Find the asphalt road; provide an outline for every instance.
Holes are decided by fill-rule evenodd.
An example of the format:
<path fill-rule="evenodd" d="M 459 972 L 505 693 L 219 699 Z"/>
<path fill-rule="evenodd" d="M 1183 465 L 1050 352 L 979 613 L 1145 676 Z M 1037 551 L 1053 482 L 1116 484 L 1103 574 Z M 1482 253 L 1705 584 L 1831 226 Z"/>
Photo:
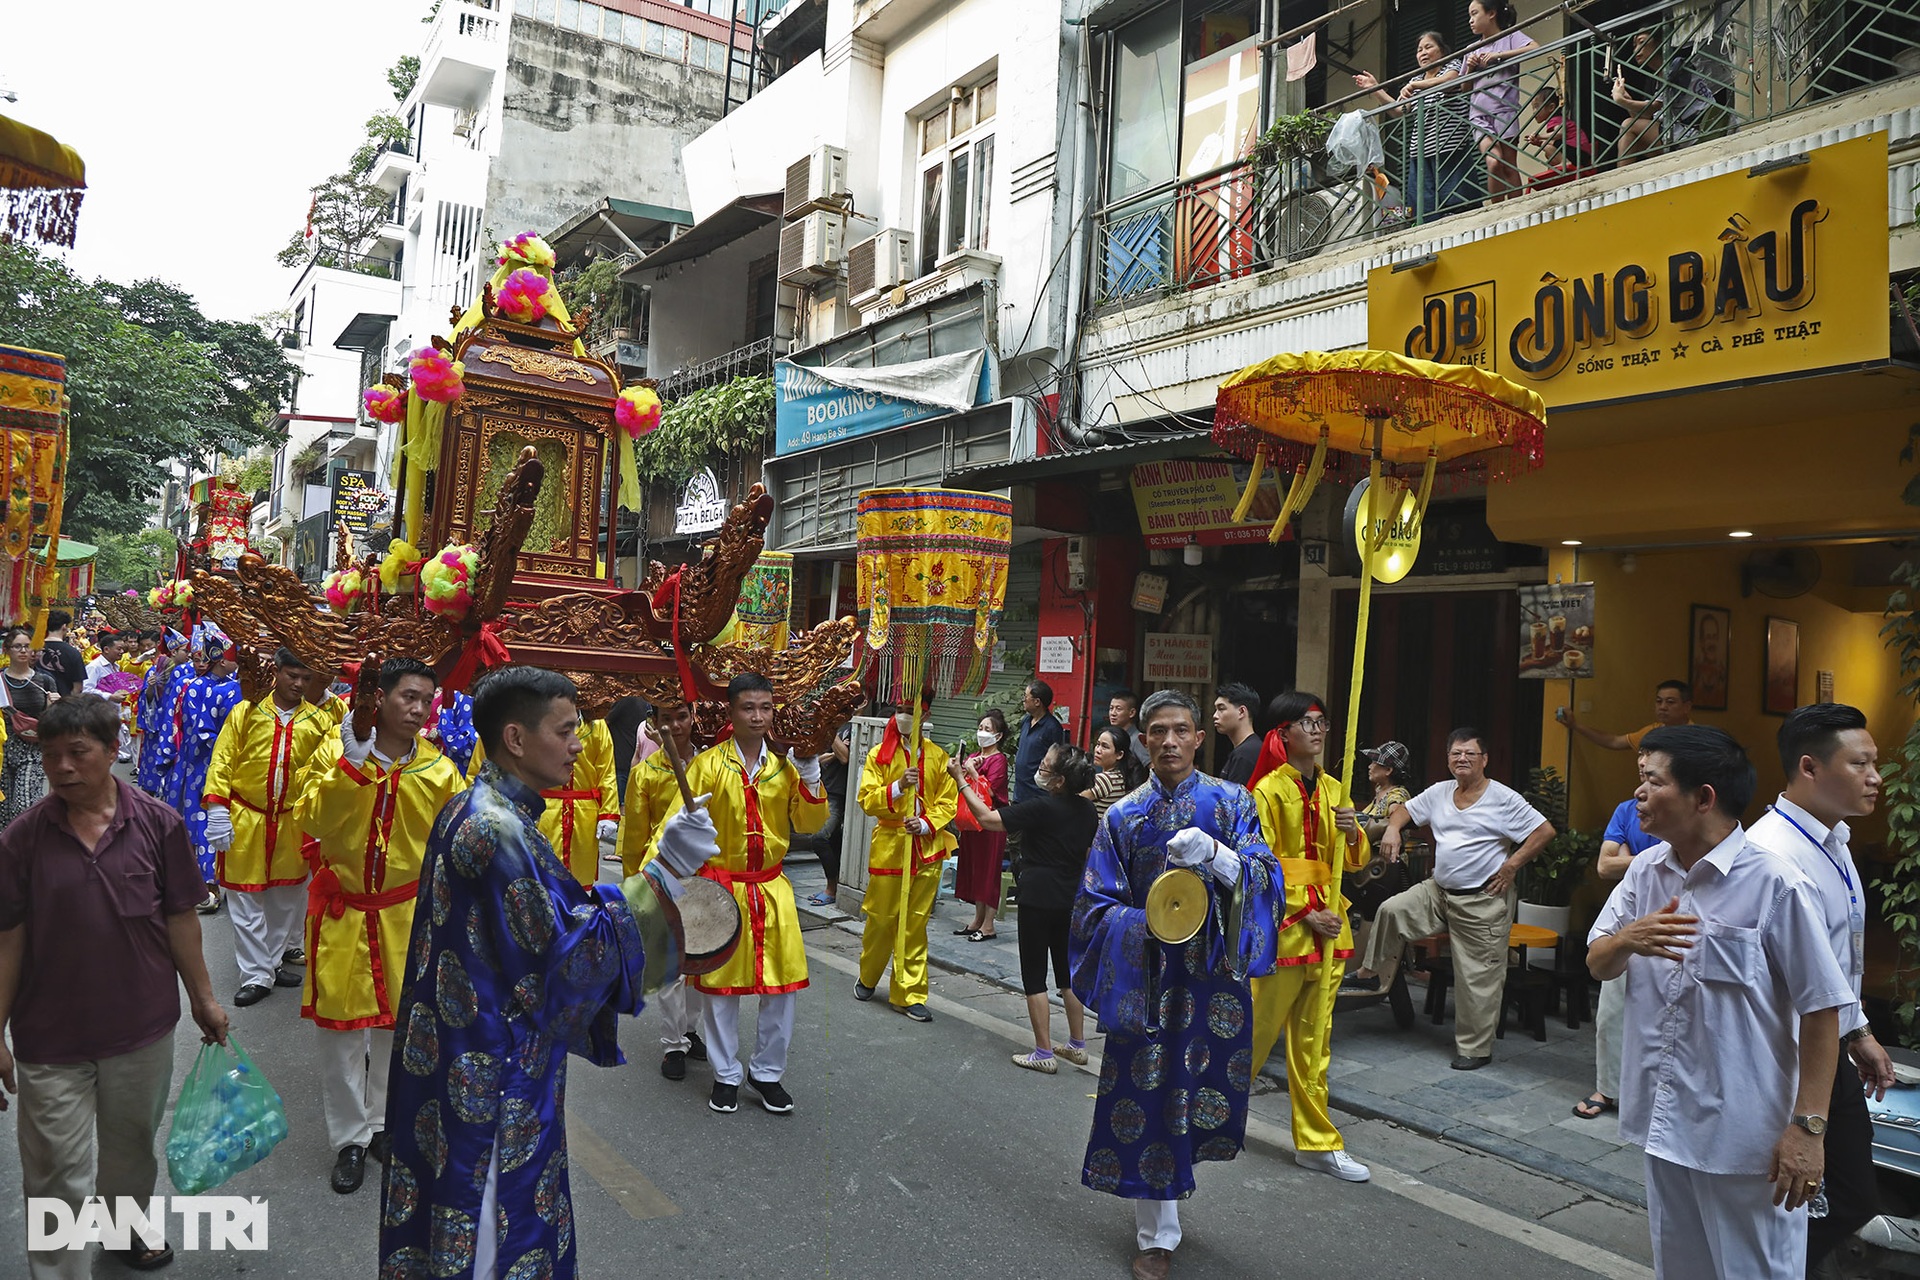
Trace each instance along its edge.
<path fill-rule="evenodd" d="M 1078 1184 L 1096 1075 L 1065 1067 L 1053 1078 L 1018 1070 L 1008 1062 L 1026 1035 L 1018 999 L 972 979 L 935 972 L 932 1025 L 913 1025 L 878 1000 L 862 1005 L 851 999 L 853 939 L 829 929 L 809 934 L 814 983 L 802 996 L 788 1079 L 798 1110 L 785 1118 L 764 1113 L 744 1089 L 739 1113 L 721 1117 L 705 1107 L 711 1077 L 700 1063 L 677 1085 L 658 1075 L 657 1027 L 647 1013 L 622 1028 L 629 1064 L 603 1071 L 573 1060 L 568 1093 L 574 1204 L 583 1277 L 667 1277 L 1126 1276 L 1133 1246 L 1131 1208 Z M 1576 1208 L 1612 1216 L 1571 1215 L 1560 1183 L 1382 1125 L 1348 1143 L 1377 1168 L 1374 1183 L 1358 1187 L 1296 1169 L 1285 1149 L 1285 1095 L 1256 1097 L 1251 1148 L 1233 1163 L 1201 1167 L 1199 1193 L 1181 1208 L 1187 1236 L 1173 1273 L 1181 1277 L 1298 1276 L 1480 1280 L 1490 1275 L 1642 1277 L 1644 1219 L 1582 1196 Z M 166 1276 L 375 1277 L 379 1170 L 355 1196 L 332 1194 L 308 1025 L 299 1020 L 297 992 L 282 990 L 252 1009 L 232 1010 L 235 1030 L 285 1098 L 292 1133 L 269 1158 L 220 1191 L 268 1198 L 271 1248 L 265 1253 L 182 1252 Z M 18 1197 L 0 1203 L 0 1277 L 24 1275 L 24 1210 Z M 205 921 L 208 962 L 223 999 L 237 986 L 225 914 Z M 176 1055 L 176 1089 L 197 1050 L 197 1036 L 183 1017 Z M 17 1146 L 0 1137 L 0 1181 L 18 1186 Z M 129 1274 L 101 1259 L 98 1276 Z"/>

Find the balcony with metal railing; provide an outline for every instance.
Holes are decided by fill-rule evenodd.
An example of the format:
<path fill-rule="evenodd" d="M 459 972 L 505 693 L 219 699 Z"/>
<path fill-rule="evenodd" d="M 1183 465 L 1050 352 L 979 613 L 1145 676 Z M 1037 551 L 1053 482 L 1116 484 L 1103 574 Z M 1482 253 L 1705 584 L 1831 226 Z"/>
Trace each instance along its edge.
<path fill-rule="evenodd" d="M 769 336 L 683 370 L 677 370 L 657 383 L 657 393 L 664 402 L 670 402 L 693 391 L 721 384 L 743 376 L 771 374 L 774 360 L 774 339 Z"/>
<path fill-rule="evenodd" d="M 497 70 L 504 66 L 506 22 L 494 0 L 440 0 L 421 61 L 420 79 L 422 100 L 430 104 L 472 109 L 482 102 Z"/>
<path fill-rule="evenodd" d="M 1758 124 L 1920 72 L 1920 0 L 1674 0 L 1595 26 L 1572 14 L 1571 32 L 1490 67 L 1474 57 L 1478 44 L 1317 108 L 1326 119 L 1362 110 L 1358 147 L 1329 151 L 1297 116 L 1280 132 L 1307 139 L 1284 152 L 1271 132 L 1249 157 L 1118 200 L 1095 213 L 1094 303 L 1107 308 L 1215 284 L 1350 244 L 1602 174 L 1624 173 L 1646 158 L 1720 143 Z"/>

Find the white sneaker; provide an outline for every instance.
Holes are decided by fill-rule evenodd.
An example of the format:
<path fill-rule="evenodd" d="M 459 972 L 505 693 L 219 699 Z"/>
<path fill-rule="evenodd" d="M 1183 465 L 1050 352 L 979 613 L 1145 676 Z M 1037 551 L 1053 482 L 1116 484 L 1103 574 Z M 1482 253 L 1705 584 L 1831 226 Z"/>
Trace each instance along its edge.
<path fill-rule="evenodd" d="M 1300 1151 L 1295 1154 L 1295 1163 L 1299 1166 L 1313 1171 L 1325 1173 L 1345 1181 L 1358 1183 L 1370 1181 L 1370 1169 L 1347 1155 L 1344 1150 L 1317 1152 Z"/>

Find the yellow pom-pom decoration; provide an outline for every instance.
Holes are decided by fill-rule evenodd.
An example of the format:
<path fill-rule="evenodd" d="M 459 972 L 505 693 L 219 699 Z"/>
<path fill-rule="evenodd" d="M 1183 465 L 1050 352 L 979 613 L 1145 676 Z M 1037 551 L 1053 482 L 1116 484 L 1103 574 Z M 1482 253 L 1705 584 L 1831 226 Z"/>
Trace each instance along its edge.
<path fill-rule="evenodd" d="M 424 606 L 428 611 L 457 621 L 465 618 L 474 603 L 473 591 L 480 565 L 479 553 L 474 546 L 467 544 L 450 544 L 425 563 L 420 572 Z"/>
<path fill-rule="evenodd" d="M 418 550 L 404 539 L 395 539 L 389 546 L 388 551 L 379 568 L 379 576 L 382 587 L 390 594 L 410 591 L 419 574 L 424 558 Z"/>

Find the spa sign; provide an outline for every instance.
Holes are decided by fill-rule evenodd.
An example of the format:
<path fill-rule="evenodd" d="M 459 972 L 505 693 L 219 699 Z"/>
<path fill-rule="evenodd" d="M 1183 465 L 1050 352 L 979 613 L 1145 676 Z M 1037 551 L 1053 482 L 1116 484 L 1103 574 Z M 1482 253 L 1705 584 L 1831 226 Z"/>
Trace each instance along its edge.
<path fill-rule="evenodd" d="M 1752 175 L 1745 169 L 1442 251 L 1429 268 L 1372 270 L 1368 286 L 1369 344 L 1440 363 L 1477 365 L 1535 390 L 1553 407 L 1588 405 L 1888 359 L 1888 326 L 1860 322 L 1886 307 L 1887 134 L 1878 133 L 1811 151 L 1804 160 Z"/>

